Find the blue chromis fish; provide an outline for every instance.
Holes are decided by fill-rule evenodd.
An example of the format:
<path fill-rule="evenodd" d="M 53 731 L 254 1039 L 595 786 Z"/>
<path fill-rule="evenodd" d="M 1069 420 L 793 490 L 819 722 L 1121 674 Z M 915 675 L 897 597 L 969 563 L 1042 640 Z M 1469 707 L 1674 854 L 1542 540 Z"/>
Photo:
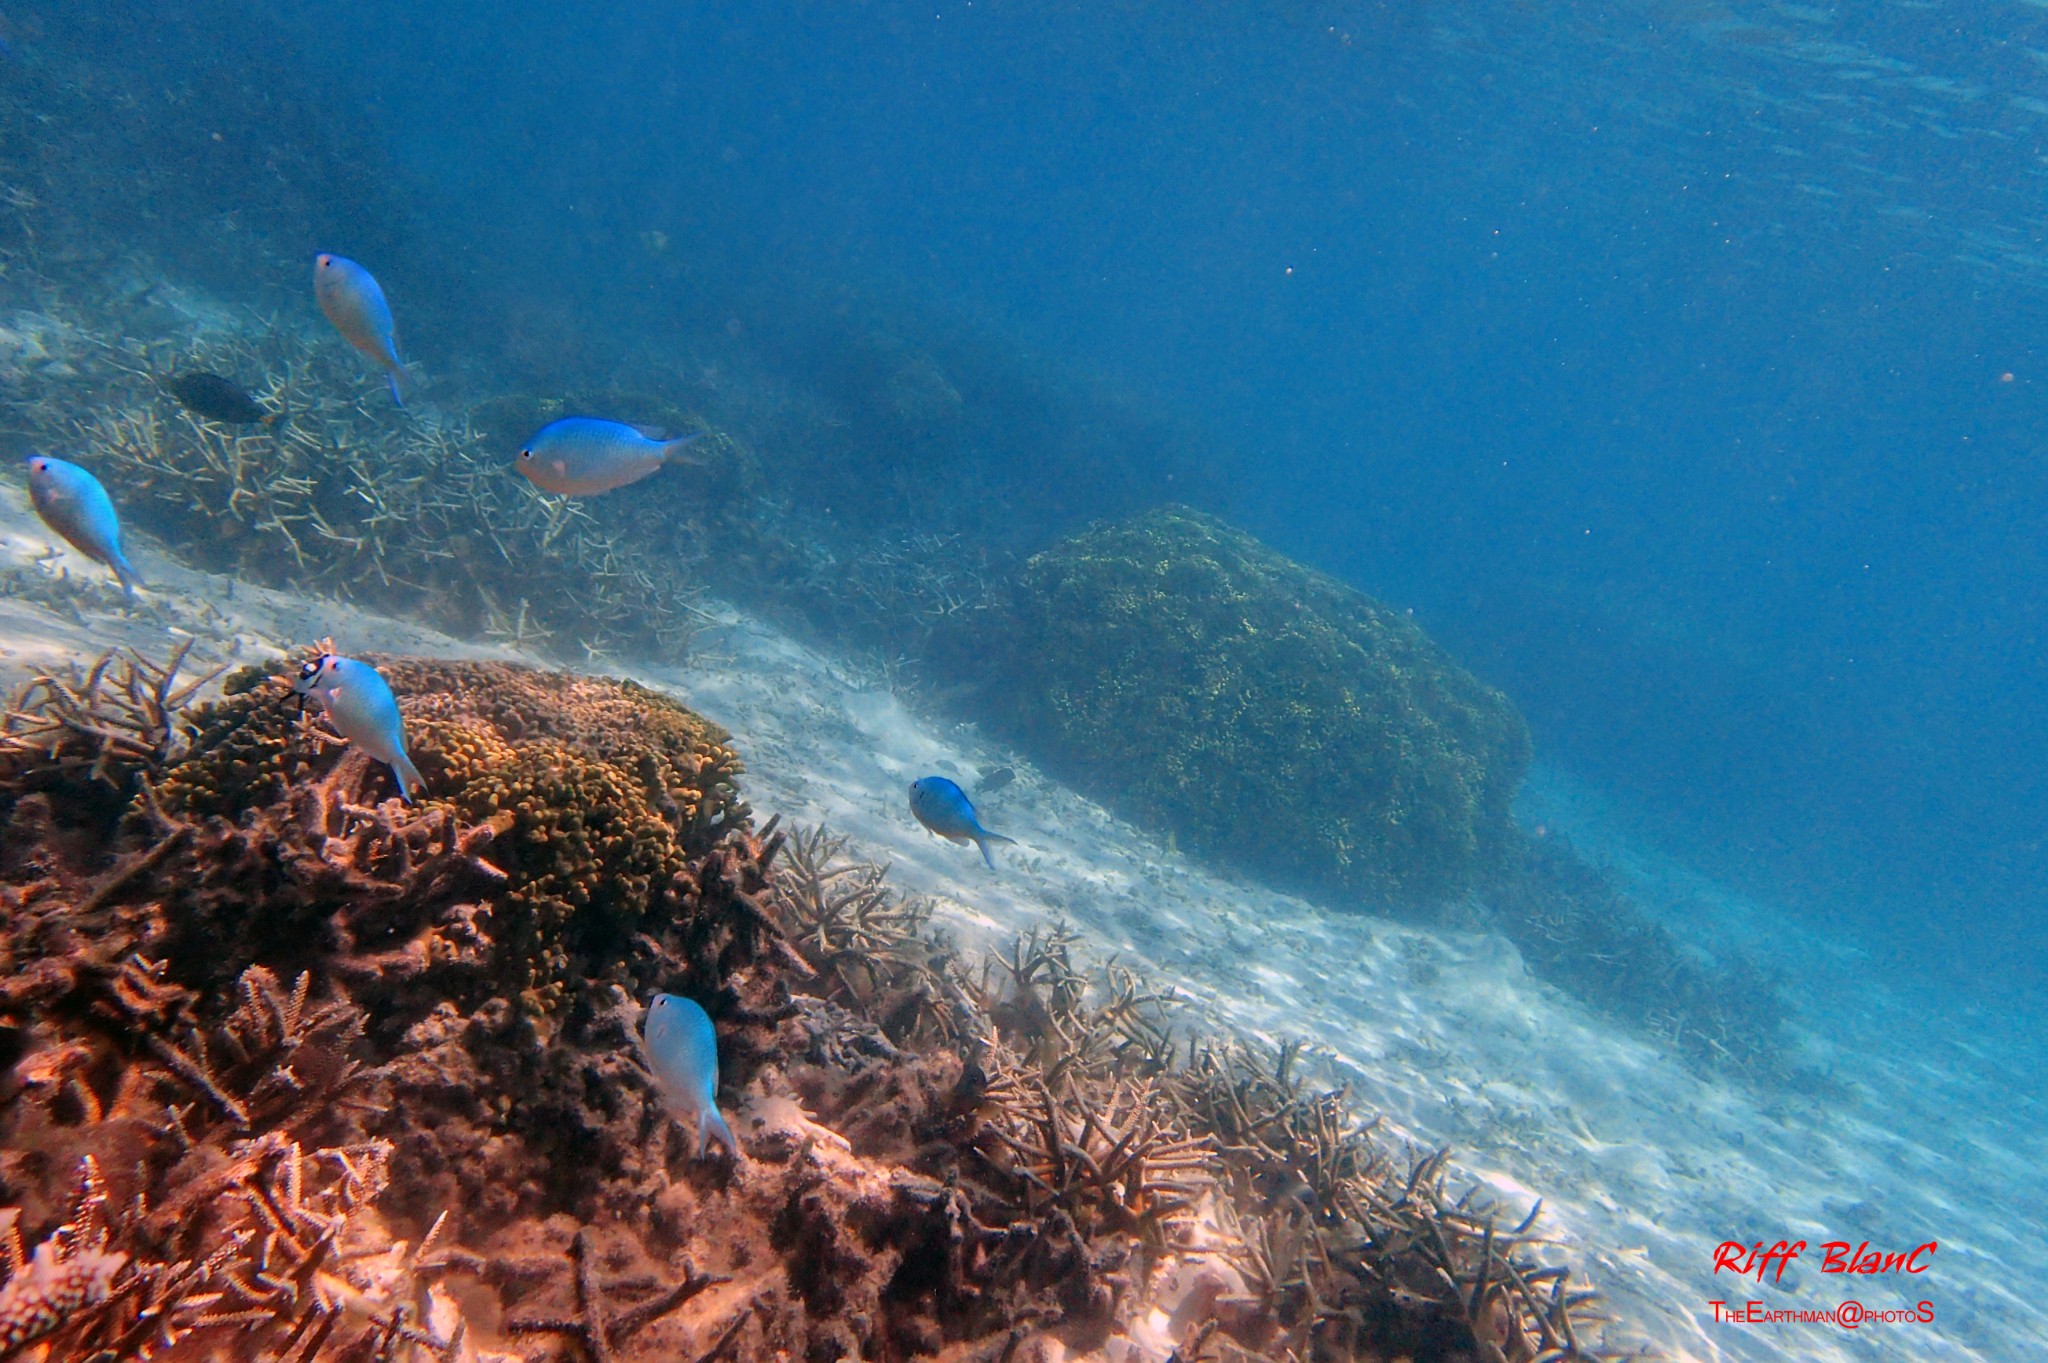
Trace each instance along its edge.
<path fill-rule="evenodd" d="M 656 995 L 649 1003 L 641 1047 L 670 1116 L 687 1128 L 694 1125 L 699 1159 L 708 1153 L 708 1143 L 715 1139 L 737 1158 L 740 1154 L 733 1133 L 717 1109 L 718 1063 L 716 1031 L 705 1009 L 688 998 L 665 993 Z"/>
<path fill-rule="evenodd" d="M 110 497 L 98 479 L 85 469 L 68 461 L 44 455 L 31 455 L 27 460 L 31 504 L 44 522 L 78 551 L 111 568 L 131 602 L 140 579 L 123 552 L 121 526 Z"/>
<path fill-rule="evenodd" d="M 543 490 L 569 496 L 585 496 L 603 493 L 644 479 L 668 464 L 698 462 L 686 449 L 701 433 L 665 440 L 628 424 L 599 418 L 565 417 L 548 424 L 533 436 L 518 452 L 517 469 Z"/>
<path fill-rule="evenodd" d="M 314 283 L 318 305 L 343 338 L 385 372 L 394 401 L 402 407 L 411 382 L 398 346 L 392 313 L 380 286 L 372 275 L 356 262 L 330 253 L 316 255 Z"/>
<path fill-rule="evenodd" d="M 404 725 L 392 690 L 373 665 L 325 652 L 303 664 L 291 690 L 303 700 L 317 699 L 335 730 L 356 747 L 392 768 L 402 798 L 411 804 L 416 790 L 423 790 L 425 782 L 405 751 Z"/>
<path fill-rule="evenodd" d="M 987 830 L 981 826 L 971 801 L 959 785 L 942 776 L 927 776 L 913 782 L 910 788 L 910 805 L 912 813 L 923 826 L 933 833 L 959 843 L 973 842 L 978 845 L 990 870 L 995 868 L 988 846 L 993 842 L 1014 844 L 1014 839 Z"/>

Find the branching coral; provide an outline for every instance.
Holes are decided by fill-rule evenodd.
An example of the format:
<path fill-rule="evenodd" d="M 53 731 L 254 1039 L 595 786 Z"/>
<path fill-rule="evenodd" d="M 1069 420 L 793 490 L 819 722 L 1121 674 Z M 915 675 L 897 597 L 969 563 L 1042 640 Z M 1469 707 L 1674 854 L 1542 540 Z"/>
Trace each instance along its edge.
<path fill-rule="evenodd" d="M 1161 1072 L 1170 1058 L 1171 1032 L 1163 1010 L 1174 1001 L 1170 995 L 1148 992 L 1136 975 L 1110 961 L 1096 980 L 1077 967 L 1072 954 L 1081 939 L 1062 924 L 1021 934 L 1004 953 L 991 953 L 974 973 L 962 975 L 961 988 L 979 1013 L 991 1020 L 1005 1038 L 1054 1079 L 1073 1071 L 1099 1080 L 1118 1074 L 1152 1075 Z"/>
<path fill-rule="evenodd" d="M 1366 1339 L 1420 1356 L 1476 1347 L 1479 1357 L 1518 1360 L 1588 1357 L 1577 1337 L 1592 1321 L 1593 1293 L 1569 1289 L 1567 1268 L 1539 1263 L 1529 1251 L 1547 1242 L 1533 1233 L 1541 1203 L 1511 1230 L 1498 1225 L 1499 1208 L 1473 1192 L 1453 1202 L 1444 1191 L 1450 1170 L 1446 1152 L 1412 1157 L 1404 1172 L 1376 1137 L 1376 1124 L 1353 1121 L 1342 1089 L 1315 1090 L 1304 1081 L 1300 1047 L 1284 1045 L 1270 1062 L 1234 1044 L 1195 1047 L 1188 1062 L 1164 1083 L 1194 1128 L 1214 1132 L 1235 1191 L 1230 1256 L 1246 1285 L 1242 1297 L 1217 1304 L 1229 1333 L 1269 1352 L 1347 1351 Z"/>
<path fill-rule="evenodd" d="M 1500 1225 L 1499 1209 L 1475 1192 L 1454 1200 L 1446 1193 L 1450 1163 L 1442 1152 L 1399 1161 L 1372 1123 L 1354 1118 L 1344 1089 L 1311 1086 L 1304 1048 L 1294 1042 L 1265 1057 L 1236 1042 L 1169 1041 L 1168 998 L 1148 993 L 1128 971 L 1080 969 L 1072 935 L 1057 927 L 1025 934 L 961 985 L 983 1022 L 978 1059 L 956 1095 L 955 1113 L 972 1113 L 954 1137 L 973 1157 L 950 1175 L 972 1198 L 977 1225 L 1056 1212 L 1093 1237 L 1112 1231 L 1130 1236 L 1142 1253 L 1107 1279 L 1140 1296 L 1164 1292 L 1172 1303 L 1170 1334 L 1179 1356 L 1484 1358 L 1524 1362 L 1598 1356 L 1581 1338 L 1596 1320 L 1591 1292 L 1572 1288 L 1566 1268 L 1537 1258 L 1539 1206 L 1512 1229 Z M 1169 1262 L 1185 1268 L 1154 1280 Z"/>
<path fill-rule="evenodd" d="M 154 774 L 176 755 L 184 740 L 175 723 L 177 715 L 221 670 L 179 677 L 191 645 L 187 640 L 160 666 L 133 652 L 104 654 L 86 670 L 73 667 L 68 678 L 47 674 L 32 679 L 12 698 L 0 720 L 0 797 L 55 783 L 98 782 L 126 795 L 132 776 L 139 772 Z"/>
<path fill-rule="evenodd" d="M 780 927 L 811 969 L 819 973 L 828 996 L 841 998 L 863 1014 L 877 1018 L 892 1038 L 957 1041 L 965 1037 L 968 1008 L 947 967 L 950 951 L 927 933 L 933 905 L 921 896 L 901 896 L 887 884 L 887 868 L 850 855 L 848 839 L 821 827 L 794 830 L 783 848 L 782 873 L 775 878 L 768 900 Z"/>
<path fill-rule="evenodd" d="M 1581 1358 L 1589 1307 L 1526 1223 L 1508 1230 L 1480 1197 L 1451 1198 L 1441 1155 L 1400 1165 L 1288 1048 L 1275 1063 L 1236 1045 L 1173 1042 L 1173 1001 L 1117 965 L 1088 967 L 1076 936 L 1052 926 L 971 967 L 929 936 L 928 912 L 826 830 L 748 832 L 723 734 L 641 689 L 502 666 L 386 660 L 434 793 L 414 809 L 393 800 L 378 763 L 305 730 L 259 673 L 233 677 L 223 700 L 171 718 L 190 743 L 171 760 L 141 756 L 126 816 L 87 800 L 104 783 L 47 781 L 14 800 L 0 872 L 0 1043 L 14 1060 L 0 1086 L 0 1215 L 39 1249 L 12 1253 L 0 1314 L 9 1338 L 51 1357 L 248 1358 L 263 1363 L 511 1357 L 547 1337 L 594 1359 L 961 1356 L 1035 1358 L 1123 1343 L 1128 1357 Z M 692 1161 L 632 1044 L 637 1002 L 662 989 L 700 999 L 716 1022 L 724 1109 L 746 1154 L 734 1162 Z"/>
<path fill-rule="evenodd" d="M 1211 1141 L 1182 1130 L 1149 1082 L 1117 1080 L 1100 1086 L 1070 1073 L 1058 1081 L 1058 1092 L 1043 1075 L 992 1046 L 987 1056 L 988 1082 L 983 1097 L 993 1116 L 977 1149 L 996 1173 L 1015 1179 L 1028 1214 L 1059 1206 L 1086 1231 L 1102 1226 L 1137 1234 L 1150 1243 L 1162 1246 L 1177 1222 L 1186 1218 L 1212 1184 L 1216 1165 Z"/>
<path fill-rule="evenodd" d="M 451 1357 L 467 1326 L 432 1279 L 431 1233 L 413 1248 L 393 1239 L 372 1207 L 388 1183 L 389 1142 L 358 1137 L 331 1107 L 363 1079 L 351 1056 L 362 1034 L 362 1014 L 344 998 L 312 1001 L 306 977 L 288 992 L 259 967 L 243 975 L 232 1012 L 201 1023 L 197 996 L 162 984 L 149 962 L 131 961 L 108 995 L 148 1057 L 127 1068 L 109 1102 L 66 1111 L 79 1083 L 58 1091 L 39 1077 L 76 1065 L 75 1054 L 95 1044 L 82 1036 L 15 1070 L 24 1083 L 8 1116 L 5 1181 L 18 1191 L 42 1192 L 48 1181 L 20 1151 L 65 1146 L 77 1152 L 77 1191 L 32 1260 L 23 1266 L 16 1234 L 25 1210 L 5 1212 L 12 1274 L 0 1294 L 0 1350 L 32 1345 L 49 1358 L 211 1358 L 230 1348 L 249 1358 L 344 1357 L 376 1340 L 402 1340 L 437 1357 Z M 292 1132 L 323 1126 L 339 1139 L 311 1147 Z"/>
<path fill-rule="evenodd" d="M 581 661 L 632 648 L 671 657 L 685 648 L 703 620 L 696 563 L 705 551 L 675 533 L 679 513 L 621 501 L 609 511 L 540 493 L 510 467 L 516 444 L 491 442 L 460 416 L 393 415 L 381 391 L 368 387 L 354 358 L 320 331 L 271 319 L 243 329 L 198 332 L 172 345 L 103 338 L 95 352 L 89 396 L 61 386 L 23 407 L 39 441 L 81 451 L 137 524 L 170 540 L 195 561 L 249 578 L 412 609 L 450 628 Z M 191 368 L 241 375 L 279 419 L 266 427 L 226 427 L 182 408 L 160 386 L 171 374 Z"/>

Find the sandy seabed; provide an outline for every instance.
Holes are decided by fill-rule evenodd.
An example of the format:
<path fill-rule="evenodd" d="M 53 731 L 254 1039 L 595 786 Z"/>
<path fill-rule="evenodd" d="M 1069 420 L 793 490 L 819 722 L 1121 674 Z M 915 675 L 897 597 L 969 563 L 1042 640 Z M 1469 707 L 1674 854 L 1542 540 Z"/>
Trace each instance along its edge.
<path fill-rule="evenodd" d="M 1196 865 L 973 731 L 923 720 L 876 679 L 732 608 L 719 607 L 683 665 L 613 664 L 601 669 L 670 691 L 733 732 L 754 808 L 847 835 L 904 890 L 933 898 L 936 923 L 971 948 L 1056 920 L 1185 999 L 1204 1024 L 1268 1042 L 1303 1037 L 1397 1140 L 1451 1148 L 1460 1167 L 1487 1181 L 1515 1216 L 1542 1197 L 1547 1227 L 1591 1275 L 1628 1331 L 1683 1359 L 2002 1360 L 2033 1356 L 2048 1340 L 2048 1315 L 2031 1286 L 2048 1266 L 2038 1209 L 2048 1200 L 2048 1153 L 2038 1075 L 2048 1070 L 2040 1028 L 1869 987 L 1858 951 L 1780 923 L 1768 908 L 1718 892 L 1613 830 L 1624 823 L 1561 773 L 1539 770 L 1523 798 L 1523 817 L 1565 830 L 1645 884 L 1686 881 L 1686 902 L 1712 916 L 1671 925 L 1685 935 L 1716 933 L 1761 946 L 1794 983 L 1803 1012 L 1792 1024 L 1801 1063 L 1833 1081 L 1811 1095 L 1758 1092 L 1698 1074 L 1532 977 L 1505 939 L 1339 914 Z M 125 644 L 157 658 L 188 637 L 201 661 L 257 661 L 330 634 L 344 651 L 517 658 L 390 618 L 184 568 L 144 540 L 134 556 L 149 585 L 137 607 L 123 607 L 96 566 L 55 550 L 17 483 L 0 486 L 0 687 Z M 1018 779 L 983 802 L 986 823 L 1018 840 L 989 872 L 974 851 L 928 837 L 910 818 L 904 791 L 914 776 L 945 772 L 969 787 L 995 766 L 1013 766 Z M 1874 1312 L 1931 1302 L 1933 1324 L 1716 1323 L 1714 1307 L 1816 1310 L 1851 1298 Z M 1820 1272 L 1822 1245 L 1835 1240 L 1895 1251 L 1938 1240 L 1923 1274 L 1849 1277 Z M 1807 1240 L 1810 1249 L 1774 1284 L 1712 1271 L 1716 1244 Z"/>

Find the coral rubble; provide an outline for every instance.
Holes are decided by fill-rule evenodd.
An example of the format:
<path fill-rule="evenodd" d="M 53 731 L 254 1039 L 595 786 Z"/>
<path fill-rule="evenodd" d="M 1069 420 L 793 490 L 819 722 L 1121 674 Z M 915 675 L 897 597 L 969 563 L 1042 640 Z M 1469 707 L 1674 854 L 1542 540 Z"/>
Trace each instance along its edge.
<path fill-rule="evenodd" d="M 988 665 L 1018 732 L 1042 757 L 1145 825 L 1173 834 L 1188 849 L 1249 868 L 1269 878 L 1358 902 L 1435 902 L 1470 885 L 1510 832 L 1509 803 L 1531 755 L 1527 729 L 1507 699 L 1464 672 L 1408 618 L 1198 512 L 1169 506 L 1122 523 L 1093 527 L 1036 556 L 1025 566 L 1007 609 L 991 612 L 973 633 L 979 646 L 1000 649 L 1001 665 Z"/>
<path fill-rule="evenodd" d="M 674 702 L 629 685 L 490 664 L 385 659 L 433 791 L 416 809 L 395 800 L 382 767 L 322 739 L 259 669 L 231 676 L 222 699 L 195 707 L 172 669 L 132 659 L 17 697 L 0 778 L 0 1358 L 343 1360 L 950 1359 L 1276 1359 L 1551 1360 L 1589 1357 L 1587 1297 L 1532 1236 L 1474 1195 L 1453 1199 L 1442 1154 L 1398 1154 L 1304 1076 L 1300 1057 L 1178 1037 L 1171 1002 L 1125 971 L 1085 967 L 1071 935 L 1050 928 L 974 964 L 929 931 L 929 912 L 824 830 L 752 829 L 725 736 Z M 700 1000 L 716 1023 L 737 1158 L 698 1159 L 634 1057 L 638 1004 L 660 989 Z"/>

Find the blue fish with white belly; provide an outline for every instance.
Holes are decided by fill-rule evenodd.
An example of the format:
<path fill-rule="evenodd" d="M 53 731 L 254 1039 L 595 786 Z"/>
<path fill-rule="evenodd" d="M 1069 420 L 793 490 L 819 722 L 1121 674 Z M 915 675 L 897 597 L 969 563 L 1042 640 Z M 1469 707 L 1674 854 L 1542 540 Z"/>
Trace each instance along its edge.
<path fill-rule="evenodd" d="M 517 470 L 542 489 L 566 496 L 591 496 L 639 481 L 670 464 L 698 462 L 687 450 L 701 432 L 670 440 L 622 422 L 590 417 L 563 417 L 543 427 L 518 451 Z"/>
<path fill-rule="evenodd" d="M 670 1116 L 687 1128 L 694 1127 L 699 1159 L 708 1153 L 709 1142 L 715 1140 L 737 1158 L 739 1151 L 733 1134 L 717 1108 L 718 1064 L 716 1031 L 706 1011 L 691 999 L 671 994 L 657 994 L 649 1003 L 641 1049 Z"/>
<path fill-rule="evenodd" d="M 402 799 L 413 803 L 415 790 L 424 789 L 424 780 L 406 753 L 403 720 L 391 687 L 373 666 L 358 660 L 325 653 L 304 663 L 292 687 L 293 693 L 306 700 L 317 700 L 336 732 L 355 746 L 392 768 Z"/>
<path fill-rule="evenodd" d="M 991 870 L 995 865 L 988 847 L 993 842 L 1014 844 L 1014 839 L 986 830 L 979 822 L 975 809 L 963 789 L 949 778 L 928 775 L 910 785 L 910 807 L 915 818 L 930 832 L 959 843 L 975 842 Z"/>
<path fill-rule="evenodd" d="M 120 521 L 108 493 L 98 479 L 84 468 L 64 460 L 44 455 L 31 455 L 27 460 L 30 499 L 36 512 L 49 527 L 80 552 L 112 569 L 127 598 L 132 601 L 139 578 L 123 551 Z"/>
<path fill-rule="evenodd" d="M 385 373 L 394 402 L 402 407 L 411 383 L 399 346 L 393 316 L 383 290 L 371 273 L 357 262 L 329 253 L 316 255 L 315 284 L 317 304 L 343 338 Z"/>

